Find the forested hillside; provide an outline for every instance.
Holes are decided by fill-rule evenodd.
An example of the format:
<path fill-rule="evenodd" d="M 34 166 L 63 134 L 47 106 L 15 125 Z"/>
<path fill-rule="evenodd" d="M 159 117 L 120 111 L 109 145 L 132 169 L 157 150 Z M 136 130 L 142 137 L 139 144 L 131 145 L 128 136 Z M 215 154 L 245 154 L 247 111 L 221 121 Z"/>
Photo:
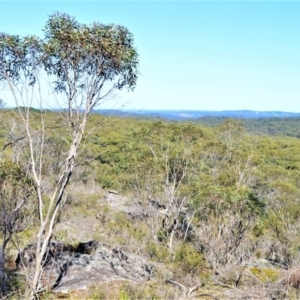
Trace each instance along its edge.
<path fill-rule="evenodd" d="M 248 118 L 236 119 L 242 123 L 246 130 L 252 133 L 260 135 L 260 134 L 264 135 L 281 136 L 291 136 L 299 138 L 300 136 L 300 117 L 285 118 L 273 117 L 271 118 L 256 118 L 258 119 Z M 197 120 L 196 122 L 200 124 L 212 126 L 218 126 L 224 122 L 227 118 L 209 117 L 204 117 Z"/>
<path fill-rule="evenodd" d="M 189 122 L 194 122 L 200 124 L 214 127 L 219 126 L 228 119 L 233 119 L 242 123 L 246 131 L 260 135 L 287 136 L 300 137 L 300 119 L 297 115 L 286 117 L 289 113 L 280 112 L 276 113 L 281 116 L 274 117 L 268 116 L 267 112 L 258 112 L 262 115 L 266 114 L 266 117 L 257 117 L 253 111 L 248 117 L 245 113 L 245 117 L 240 111 L 228 111 L 226 117 L 221 114 L 224 112 L 210 112 L 205 112 L 205 115 L 198 118 L 197 113 L 201 115 L 201 111 L 194 113 L 191 111 L 178 111 L 174 112 L 170 111 L 145 112 L 128 111 L 114 110 L 99 110 L 94 113 L 98 113 L 102 115 L 107 115 L 128 118 L 133 118 L 141 120 L 147 120 L 145 119 L 160 121 Z"/>
<path fill-rule="evenodd" d="M 93 221 L 92 240 L 120 247 L 125 251 L 139 255 L 146 259 L 155 269 L 152 279 L 140 285 L 127 281 L 93 285 L 85 293 L 69 292 L 69 298 L 118 299 L 176 299 L 180 297 L 200 299 L 224 299 L 231 297 L 235 299 L 298 299 L 300 295 L 298 291 L 300 284 L 299 254 L 300 244 L 300 191 L 300 140 L 294 137 L 257 134 L 249 131 L 240 121 L 228 119 L 213 127 L 194 122 L 182 123 L 92 115 L 78 158 L 76 171 L 72 174 L 70 186 L 67 192 L 66 210 L 59 218 L 58 228 L 55 232 L 55 238 L 75 248 L 81 240 L 80 234 L 84 229 L 84 223 Z M 1 160 L 13 163 L 26 174 L 28 154 L 23 145 L 23 129 L 19 124 L 19 117 L 14 110 L 1 110 Z M 64 116 L 57 112 L 45 112 L 44 117 L 45 141 L 43 161 L 47 167 L 42 179 L 49 184 L 60 167 L 57 163 L 57 156 L 68 149 L 70 141 L 69 133 L 62 127 L 55 126 Z M 14 275 L 15 246 L 24 247 L 34 240 L 32 236 L 38 217 L 32 217 L 26 229 L 13 232 L 14 237 L 9 247 L 11 260 L 6 265 L 10 279 L 9 288 L 20 293 L 26 278 Z M 124 197 L 124 208 L 101 200 L 109 190 Z M 288 129 L 297 127 L 298 119 L 283 120 L 291 136 L 297 133 Z M 62 225 L 77 221 L 73 234 Z M 39 122 L 39 112 L 32 110 L 29 117 Z M 59 296 L 48 291 L 43 297 L 52 299 Z M 257 120 L 258 124 L 263 124 L 264 120 Z M 274 129 L 280 121 L 275 120 Z M 1 164 L 1 175 L 5 168 Z"/>

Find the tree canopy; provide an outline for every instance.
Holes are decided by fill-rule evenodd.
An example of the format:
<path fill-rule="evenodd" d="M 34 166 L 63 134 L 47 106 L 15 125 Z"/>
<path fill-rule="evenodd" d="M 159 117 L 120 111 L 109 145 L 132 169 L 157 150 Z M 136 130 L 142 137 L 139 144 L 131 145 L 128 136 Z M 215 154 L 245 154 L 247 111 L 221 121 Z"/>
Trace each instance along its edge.
<path fill-rule="evenodd" d="M 34 85 L 38 77 L 38 71 L 42 69 L 46 71 L 48 75 L 55 76 L 53 81 L 55 91 L 64 94 L 67 98 L 69 106 L 76 108 L 84 103 L 84 109 L 87 103 L 90 109 L 97 105 L 101 100 L 115 89 L 121 89 L 126 87 L 132 90 L 136 84 L 138 73 L 138 55 L 134 45 L 133 36 L 128 29 L 122 26 L 112 24 L 106 25 L 96 22 L 89 25 L 79 23 L 75 18 L 63 13 L 55 13 L 50 16 L 44 29 L 44 37 L 29 36 L 22 37 L 5 33 L 0 33 L 0 81 L 10 84 L 16 84 L 25 79 L 29 85 Z"/>

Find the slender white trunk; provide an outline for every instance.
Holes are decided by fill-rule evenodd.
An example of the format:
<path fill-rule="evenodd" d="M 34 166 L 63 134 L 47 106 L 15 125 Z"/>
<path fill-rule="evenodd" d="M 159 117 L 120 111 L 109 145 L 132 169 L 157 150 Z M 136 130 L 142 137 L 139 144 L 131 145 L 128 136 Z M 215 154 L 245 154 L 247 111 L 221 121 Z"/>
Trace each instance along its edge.
<path fill-rule="evenodd" d="M 50 205 L 47 211 L 47 215 L 41 225 L 37 240 L 36 256 L 34 277 L 32 283 L 32 290 L 31 297 L 33 300 L 36 296 L 39 289 L 39 284 L 43 267 L 43 259 L 46 253 L 48 246 L 50 240 L 53 232 L 55 222 L 57 218 L 60 208 L 63 196 L 74 168 L 79 146 L 82 139 L 86 124 L 87 120 L 87 116 L 85 116 L 82 121 L 78 131 L 75 135 L 71 144 L 67 159 L 66 160 L 65 165 L 61 173 L 60 178 L 54 191 L 50 201 Z M 45 231 L 45 236 L 44 241 L 42 238 Z"/>

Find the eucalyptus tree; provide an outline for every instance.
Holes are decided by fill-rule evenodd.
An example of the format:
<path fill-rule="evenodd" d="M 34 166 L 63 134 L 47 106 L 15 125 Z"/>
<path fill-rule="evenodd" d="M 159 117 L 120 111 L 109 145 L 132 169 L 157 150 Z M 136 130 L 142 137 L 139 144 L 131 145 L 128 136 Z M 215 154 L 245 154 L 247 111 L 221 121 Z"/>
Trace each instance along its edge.
<path fill-rule="evenodd" d="M 66 14 L 56 13 L 49 16 L 44 29 L 44 37 L 28 36 L 22 37 L 5 33 L 0 33 L 0 81 L 3 87 L 9 90 L 17 106 L 19 115 L 22 121 L 27 139 L 29 173 L 34 183 L 37 194 L 39 221 L 39 230 L 36 240 L 36 254 L 35 271 L 31 283 L 31 297 L 36 297 L 40 289 L 40 282 L 44 257 L 51 237 L 56 220 L 63 207 L 64 195 L 74 168 L 76 159 L 89 117 L 93 109 L 104 101 L 116 91 L 126 88 L 132 91 L 135 87 L 138 75 L 138 55 L 134 45 L 133 35 L 125 27 L 111 24 L 107 26 L 97 22 L 88 25 L 79 23 L 76 19 Z M 62 124 L 69 133 L 68 149 L 64 154 L 56 155 L 60 166 L 51 189 L 44 187 L 48 177 L 43 176 L 47 135 L 47 125 L 45 121 L 45 108 L 48 102 L 45 98 L 43 78 L 47 79 L 52 92 L 48 96 L 54 96 L 63 115 L 61 119 Z M 39 103 L 40 122 L 32 121 L 32 111 L 30 107 L 35 103 Z"/>

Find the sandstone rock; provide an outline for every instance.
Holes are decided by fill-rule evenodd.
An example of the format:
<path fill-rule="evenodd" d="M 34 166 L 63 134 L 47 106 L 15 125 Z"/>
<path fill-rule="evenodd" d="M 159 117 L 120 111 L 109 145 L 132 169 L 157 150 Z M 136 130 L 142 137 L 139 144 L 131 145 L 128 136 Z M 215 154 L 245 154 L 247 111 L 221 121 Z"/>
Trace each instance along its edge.
<path fill-rule="evenodd" d="M 115 191 L 114 193 L 110 192 L 104 195 L 104 201 L 111 206 L 115 206 L 124 205 L 125 201 L 126 203 L 127 198 L 120 195 Z"/>
<path fill-rule="evenodd" d="M 76 246 L 72 246 L 59 242 L 52 241 L 49 247 L 49 250 L 46 256 L 42 281 L 47 286 L 54 288 L 54 291 L 61 292 L 67 292 L 74 289 L 85 289 L 89 286 L 95 283 L 106 282 L 116 280 L 130 280 L 138 282 L 143 282 L 148 280 L 153 276 L 154 268 L 150 265 L 142 258 L 136 255 L 126 253 L 120 249 L 103 243 L 99 243 L 95 241 L 90 241 L 85 243 L 81 243 Z M 22 268 L 21 259 L 28 270 L 33 270 L 34 266 L 34 254 L 35 245 L 29 245 L 20 253 L 16 262 L 21 273 Z"/>

